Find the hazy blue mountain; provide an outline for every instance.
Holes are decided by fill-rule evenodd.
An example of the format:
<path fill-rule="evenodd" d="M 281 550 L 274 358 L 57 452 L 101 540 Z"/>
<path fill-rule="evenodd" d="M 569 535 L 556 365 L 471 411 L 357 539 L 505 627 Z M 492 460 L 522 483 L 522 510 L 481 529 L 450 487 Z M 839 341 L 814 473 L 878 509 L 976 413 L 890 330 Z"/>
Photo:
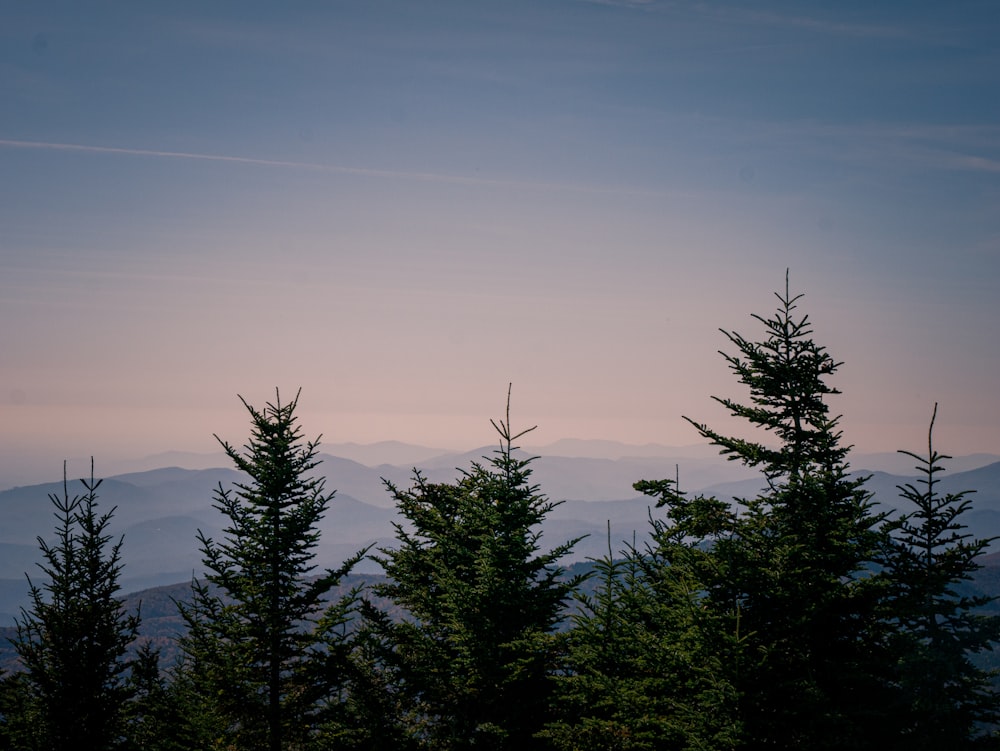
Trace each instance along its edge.
<path fill-rule="evenodd" d="M 209 537 L 220 537 L 223 526 L 215 520 L 200 519 L 193 516 L 177 515 L 157 517 L 128 526 L 121 532 L 124 536 L 122 552 L 126 564 L 122 572 L 121 583 L 126 591 L 189 580 L 201 568 L 199 547 L 196 536 L 199 529 Z"/>
<path fill-rule="evenodd" d="M 370 444 L 348 443 L 322 443 L 320 448 L 324 455 L 337 457 L 371 467 L 375 467 L 386 464 L 407 467 L 412 467 L 428 459 L 455 452 L 447 449 L 427 447 L 395 441 L 383 441 Z M 170 451 L 142 458 L 114 462 L 106 469 L 113 475 L 128 473 L 140 473 L 163 467 L 179 467 L 189 469 L 207 469 L 232 467 L 231 461 L 223 451 L 204 453 Z"/>
<path fill-rule="evenodd" d="M 947 472 L 942 476 L 941 486 L 942 492 L 948 492 L 952 493 L 971 488 L 976 490 L 971 499 L 975 508 L 983 510 L 987 509 L 1000 511 L 1000 461 L 995 463 L 968 471 L 955 473 Z"/>
<path fill-rule="evenodd" d="M 586 535 L 575 547 L 570 557 L 574 561 L 602 558 L 610 552 L 616 557 L 628 546 L 634 544 L 641 548 L 648 540 L 649 521 L 652 499 L 642 496 L 634 496 L 629 499 L 618 501 L 570 501 L 560 504 L 551 512 L 543 529 L 542 546 L 548 549 L 565 541 Z M 656 516 L 660 513 L 655 508 L 651 510 Z"/>
<path fill-rule="evenodd" d="M 898 452 L 883 452 L 881 453 L 852 453 L 849 458 L 852 468 L 863 473 L 878 471 L 901 476 L 908 476 L 915 473 L 915 467 L 917 463 L 912 457 Z M 1000 455 L 985 453 L 979 453 L 963 456 L 959 456 L 946 460 L 945 464 L 949 473 L 963 472 L 983 467 L 1000 461 Z"/>
<path fill-rule="evenodd" d="M 396 441 L 382 441 L 370 444 L 347 443 L 325 444 L 321 446 L 324 453 L 351 460 L 370 467 L 376 467 L 384 464 L 406 467 L 418 466 L 425 461 L 445 454 L 456 453 L 452 450 L 420 446 Z"/>
<path fill-rule="evenodd" d="M 708 444 L 670 446 L 654 443 L 639 445 L 603 440 L 563 439 L 546 445 L 524 448 L 528 455 L 582 459 L 603 459 L 636 463 L 659 472 L 666 467 L 672 477 L 675 465 L 681 468 L 682 483 L 688 487 L 703 487 L 708 484 L 739 479 L 745 475 L 739 466 L 720 459 L 716 448 Z M 327 455 L 349 460 L 370 468 L 377 468 L 387 465 L 409 471 L 414 466 L 452 471 L 456 466 L 467 467 L 469 461 L 492 453 L 496 446 L 488 445 L 469 451 L 453 451 L 393 441 L 383 441 L 369 444 L 347 443 L 322 444 L 321 450 Z M 113 460 L 99 457 L 99 469 L 102 476 L 116 476 L 126 473 L 140 473 L 163 467 L 177 467 L 200 470 L 231 467 L 231 463 L 221 450 L 207 453 L 171 451 L 137 459 Z M 896 452 L 868 453 L 854 452 L 850 458 L 852 466 L 860 470 L 880 471 L 907 476 L 912 470 L 913 460 Z M 19 485 L 36 485 L 51 478 L 48 471 L 38 474 L 37 461 L 28 466 L 22 463 L 0 464 L 0 490 Z M 966 471 L 1000 461 L 1000 454 L 976 454 L 954 458 L 948 464 L 952 471 Z M 89 459 L 76 458 L 69 461 L 71 468 L 88 467 Z"/>
<path fill-rule="evenodd" d="M 552 501 L 561 501 L 543 527 L 542 544 L 547 548 L 586 534 L 573 553 L 572 560 L 604 556 L 610 548 L 616 554 L 628 543 L 645 544 L 651 500 L 637 495 L 631 485 L 638 480 L 674 477 L 679 463 L 682 489 L 690 493 L 699 491 L 725 498 L 744 498 L 758 494 L 765 482 L 738 465 L 720 459 L 622 456 L 615 459 L 542 455 L 534 463 L 534 480 Z M 231 468 L 189 469 L 162 467 L 108 477 L 99 492 L 100 509 L 116 507 L 112 532 L 124 536 L 122 585 L 127 591 L 188 580 L 200 567 L 196 530 L 217 538 L 225 521 L 212 505 L 217 486 L 231 487 L 242 476 Z M 316 559 L 321 566 L 335 566 L 361 548 L 393 546 L 395 536 L 393 523 L 399 520 L 382 478 L 405 488 L 411 484 L 412 468 L 388 464 L 369 466 L 347 458 L 324 454 L 319 468 L 327 478 L 327 487 L 338 491 L 320 526 L 321 540 Z M 28 600 L 24 572 L 37 578 L 37 535 L 50 540 L 56 523 L 48 493 L 62 494 L 62 481 L 0 491 L 0 618 L 11 619 Z M 949 461 L 939 489 L 942 493 L 975 488 L 974 509 L 966 518 L 973 534 L 983 538 L 1000 534 L 1000 462 L 955 472 L 951 465 L 967 466 L 971 462 Z M 488 446 L 469 452 L 433 457 L 424 461 L 424 475 L 433 482 L 453 481 L 470 462 L 490 455 L 494 447 Z M 859 473 L 871 476 L 867 486 L 887 508 L 899 507 L 898 485 L 914 478 L 879 471 Z M 367 561 L 360 571 L 377 571 L 377 565 Z M 70 493 L 82 490 L 76 480 L 70 480 Z"/>
<path fill-rule="evenodd" d="M 327 488 L 361 500 L 371 505 L 392 508 L 394 500 L 386 489 L 384 479 L 402 487 L 410 486 L 413 472 L 411 467 L 385 464 L 374 466 L 368 466 L 354 461 L 324 453 L 318 456 L 322 462 L 320 469 L 327 479 Z M 448 465 L 428 470 L 424 474 L 430 480 L 436 482 L 445 482 L 453 480 L 459 473 Z"/>
<path fill-rule="evenodd" d="M 173 451 L 151 455 L 143 458 L 113 461 L 104 467 L 104 472 L 113 476 L 128 473 L 141 473 L 165 467 L 175 467 L 187 469 L 199 470 L 231 467 L 231 462 L 221 449 L 213 452 L 204 453 Z"/>
<path fill-rule="evenodd" d="M 676 447 L 655 443 L 648 443 L 640 445 L 600 439 L 580 439 L 566 438 L 541 446 L 526 447 L 525 450 L 532 454 L 547 456 L 558 456 L 576 458 L 592 458 L 615 459 L 629 458 L 708 459 L 718 458 L 718 449 L 706 443 Z"/>
<path fill-rule="evenodd" d="M 226 521 L 212 505 L 217 487 L 230 487 L 243 476 L 230 469 L 188 470 L 174 467 L 127 474 L 105 479 L 98 490 L 99 511 L 115 509 L 111 529 L 113 536 L 123 536 L 123 568 L 121 583 L 126 592 L 190 579 L 200 568 L 201 557 L 196 536 L 199 529 L 210 537 L 219 537 Z M 28 601 L 25 571 L 40 583 L 38 536 L 51 541 L 57 524 L 48 494 L 62 494 L 64 484 L 57 482 L 0 491 L 0 602 L 0 618 L 10 620 Z M 395 509 L 365 503 L 339 491 L 320 525 L 321 544 L 317 551 L 319 565 L 334 566 L 368 544 L 386 545 L 394 536 Z M 358 471 L 358 464 L 338 459 L 332 469 Z M 366 469 L 371 485 L 384 495 L 376 470 Z M 77 480 L 68 482 L 71 496 L 83 490 Z"/>
<path fill-rule="evenodd" d="M 24 583 L 26 573 L 34 577 L 39 572 L 36 563 L 40 560 L 38 542 L 33 538 L 25 543 L 0 543 L 0 580 L 13 580 Z"/>
<path fill-rule="evenodd" d="M 710 484 L 753 477 L 756 473 L 736 463 L 728 462 L 716 455 L 710 458 L 650 457 L 627 456 L 614 459 L 582 457 L 551 456 L 527 450 L 516 450 L 513 455 L 519 458 L 535 457 L 532 466 L 532 479 L 548 497 L 554 500 L 617 500 L 634 496 L 633 484 L 642 479 L 674 478 L 679 469 L 682 487 L 700 488 Z M 438 457 L 422 465 L 431 479 L 437 472 L 445 470 L 444 478 L 457 474 L 455 467 L 468 467 L 473 460 L 482 462 L 492 456 L 496 446 L 485 446 L 461 454 Z"/>

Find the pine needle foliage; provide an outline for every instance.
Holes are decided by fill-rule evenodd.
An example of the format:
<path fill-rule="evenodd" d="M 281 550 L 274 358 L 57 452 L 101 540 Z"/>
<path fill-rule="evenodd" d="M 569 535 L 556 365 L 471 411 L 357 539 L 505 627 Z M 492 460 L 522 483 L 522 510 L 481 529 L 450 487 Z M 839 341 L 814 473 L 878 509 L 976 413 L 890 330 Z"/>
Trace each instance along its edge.
<path fill-rule="evenodd" d="M 408 525 L 396 525 L 398 548 L 381 550 L 378 559 L 390 580 L 374 592 L 393 601 L 407 616 L 401 623 L 383 621 L 384 637 L 392 650 L 386 662 L 398 677 L 396 682 L 405 697 L 409 737 L 422 747 L 436 749 L 529 749 L 541 746 L 535 735 L 542 728 L 552 688 L 550 676 L 555 660 L 556 628 L 563 617 L 563 606 L 576 582 L 564 580 L 558 562 L 577 541 L 569 541 L 542 553 L 540 523 L 557 504 L 548 500 L 531 481 L 531 460 L 518 457 L 515 442 L 532 430 L 511 431 L 509 391 L 506 421 L 493 421 L 500 446 L 486 462 L 474 462 L 455 484 L 430 483 L 417 471 L 412 488 L 403 490 L 386 483 Z"/>
<path fill-rule="evenodd" d="M 926 456 L 907 451 L 899 452 L 917 461 L 918 480 L 898 487 L 910 510 L 894 521 L 884 576 L 890 582 L 890 616 L 899 657 L 899 682 L 905 704 L 905 717 L 899 747 L 909 749 L 972 748 L 988 745 L 988 729 L 1000 723 L 1000 698 L 995 687 L 996 673 L 977 666 L 975 656 L 991 649 L 1000 638 L 1000 618 L 980 610 L 997 598 L 974 595 L 960 589 L 980 567 L 978 561 L 995 538 L 973 539 L 961 517 L 971 509 L 971 491 L 941 494 L 938 487 L 948 455 L 939 453 L 933 446 L 933 430 L 938 408 L 936 403 L 928 432 Z"/>
<path fill-rule="evenodd" d="M 45 582 L 37 585 L 28 577 L 31 606 L 22 610 L 14 646 L 25 670 L 12 686 L 23 693 L 18 703 L 20 714 L 6 719 L 14 747 L 53 750 L 122 748 L 125 741 L 125 707 L 133 692 L 126 677 L 131 664 L 125 653 L 136 636 L 141 616 L 125 612 L 119 595 L 123 538 L 113 539 L 109 528 L 115 509 L 100 513 L 97 493 L 102 481 L 94 479 L 92 462 L 90 479 L 80 479 L 85 492 L 70 497 L 64 466 L 63 494 L 49 494 L 57 521 L 54 543 L 37 538 L 44 562 L 38 564 Z"/>
<path fill-rule="evenodd" d="M 259 410 L 240 397 L 251 418 L 251 436 L 241 451 L 215 436 L 231 460 L 249 479 L 230 488 L 218 487 L 214 506 L 229 522 L 218 542 L 199 533 L 206 576 L 194 582 L 192 602 L 180 608 L 190 630 L 181 642 L 190 688 L 203 702 L 201 722 L 211 743 L 272 751 L 301 747 L 315 735 L 315 730 L 338 695 L 347 670 L 340 662 L 345 653 L 346 625 L 355 602 L 354 593 L 330 603 L 324 599 L 363 555 L 364 550 L 335 570 L 316 571 L 315 554 L 320 535 L 317 527 L 335 493 L 325 491 L 325 479 L 316 473 L 318 440 L 304 441 L 295 412 L 299 398 L 283 404 L 279 395 Z"/>
<path fill-rule="evenodd" d="M 636 487 L 656 497 L 684 542 L 657 534 L 661 555 L 690 575 L 700 604 L 729 626 L 716 632 L 725 639 L 707 650 L 725 660 L 732 685 L 730 715 L 740 732 L 740 748 L 864 748 L 870 729 L 866 704 L 879 699 L 881 683 L 875 679 L 865 635 L 877 622 L 873 598 L 860 597 L 856 583 L 866 578 L 880 539 L 880 516 L 874 512 L 862 479 L 848 477 L 847 453 L 836 416 L 830 415 L 828 399 L 839 392 L 828 382 L 841 365 L 814 339 L 810 318 L 797 312 L 802 295 L 791 295 L 786 274 L 785 290 L 775 294 L 779 305 L 771 316 L 752 316 L 764 329 L 760 341 L 723 330 L 736 351 L 720 353 L 749 394 L 749 401 L 712 397 L 749 428 L 751 438 L 730 436 L 685 417 L 721 454 L 761 471 L 763 489 L 759 495 L 743 500 L 739 508 L 711 498 L 688 499 L 668 486 L 641 484 Z M 669 575 L 682 582 L 680 572 Z"/>
<path fill-rule="evenodd" d="M 696 574 L 703 565 L 713 565 L 710 554 L 690 544 L 681 523 L 651 518 L 653 540 L 642 549 L 629 545 L 621 557 L 614 558 L 610 546 L 607 556 L 594 562 L 598 585 L 593 594 L 577 593 L 578 609 L 568 636 L 566 669 L 557 679 L 558 688 L 552 720 L 545 732 L 554 748 L 566 751 L 668 751 L 694 748 L 733 749 L 740 735 L 734 716 L 735 694 L 729 670 L 738 634 L 731 630 L 736 621 L 728 614 L 721 616 L 704 606 L 703 579 Z M 658 482 L 638 489 L 654 495 L 662 484 Z"/>

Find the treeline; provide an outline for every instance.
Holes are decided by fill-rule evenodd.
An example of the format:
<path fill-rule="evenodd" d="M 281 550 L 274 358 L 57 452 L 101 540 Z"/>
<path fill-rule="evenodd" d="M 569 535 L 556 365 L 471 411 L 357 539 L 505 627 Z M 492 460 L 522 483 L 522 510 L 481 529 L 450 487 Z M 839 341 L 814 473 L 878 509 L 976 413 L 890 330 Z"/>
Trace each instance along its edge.
<path fill-rule="evenodd" d="M 199 536 L 205 573 L 177 607 L 185 625 L 176 664 L 162 665 L 155 648 L 134 645 L 142 613 L 124 611 L 119 594 L 120 544 L 107 531 L 112 512 L 99 512 L 93 471 L 81 494 L 52 496 L 57 522 L 55 542 L 40 541 L 44 581 L 32 588 L 14 643 L 24 670 L 4 676 L 0 692 L 3 747 L 21 749 L 483 749 L 627 750 L 714 749 L 993 749 L 1000 707 L 990 674 L 973 659 L 1000 638 L 1000 620 L 980 611 L 987 600 L 958 593 L 990 541 L 973 539 L 964 531 L 967 494 L 939 494 L 936 484 L 944 459 L 927 435 L 927 454 L 912 454 L 920 479 L 900 489 L 911 510 L 890 516 L 875 507 L 863 481 L 848 477 L 847 448 L 826 402 L 838 363 L 818 344 L 787 285 L 774 315 L 753 317 L 764 327 L 760 341 L 724 331 L 732 350 L 724 359 L 749 393 L 748 400 L 717 399 L 749 428 L 738 438 L 692 421 L 694 428 L 730 458 L 761 470 L 767 489 L 736 504 L 681 492 L 675 479 L 640 480 L 635 487 L 653 500 L 651 543 L 615 551 L 597 563 L 586 588 L 559 565 L 577 540 L 543 549 L 537 530 L 554 505 L 531 480 L 531 461 L 518 458 L 510 415 L 493 423 L 500 443 L 493 455 L 469 466 L 455 483 L 430 483 L 417 472 L 409 488 L 388 486 L 404 519 L 390 548 L 360 551 L 336 570 L 316 569 L 317 525 L 333 498 L 316 469 L 317 442 L 304 440 L 295 415 L 298 399 L 246 407 L 253 425 L 245 446 L 221 445 L 248 480 L 228 490 L 220 486 L 213 502 L 228 522 L 220 540 Z M 379 583 L 330 596 L 366 555 L 379 562 L 388 576 Z"/>

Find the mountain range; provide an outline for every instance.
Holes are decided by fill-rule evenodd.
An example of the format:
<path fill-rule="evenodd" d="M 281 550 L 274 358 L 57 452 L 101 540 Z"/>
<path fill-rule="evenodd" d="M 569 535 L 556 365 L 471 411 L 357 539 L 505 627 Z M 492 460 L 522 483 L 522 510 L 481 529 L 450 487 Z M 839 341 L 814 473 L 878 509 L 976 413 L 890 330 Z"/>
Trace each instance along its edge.
<path fill-rule="evenodd" d="M 599 557 L 646 539 L 651 499 L 636 494 L 631 485 L 641 479 L 679 478 L 682 490 L 738 499 L 755 495 L 765 485 L 761 478 L 737 463 L 727 462 L 710 445 L 673 448 L 653 444 L 640 447 L 601 441 L 565 441 L 526 450 L 523 456 L 534 456 L 532 479 L 549 499 L 560 502 L 544 523 L 542 545 L 554 545 L 582 536 L 567 562 Z M 226 456 L 172 453 L 133 463 L 128 471 L 108 476 L 99 487 L 99 510 L 113 510 L 112 533 L 123 536 L 122 589 L 126 592 L 189 581 L 201 569 L 196 531 L 218 538 L 226 521 L 212 505 L 215 490 L 242 480 L 240 473 L 226 467 Z M 404 488 L 411 484 L 415 465 L 432 482 L 452 481 L 473 462 L 492 455 L 494 446 L 458 453 L 392 442 L 372 445 L 340 444 L 325 447 L 320 467 L 328 488 L 337 492 L 320 527 L 322 541 L 317 549 L 318 565 L 334 567 L 362 547 L 392 547 L 397 515 L 385 482 Z M 38 537 L 51 540 L 56 522 L 49 494 L 61 495 L 64 484 L 60 481 L 0 490 L 0 625 L 9 624 L 28 603 L 26 574 L 40 582 Z M 947 461 L 940 492 L 974 489 L 973 508 L 963 519 L 976 537 L 1000 536 L 1000 456 L 981 454 Z M 870 477 L 867 486 L 887 508 L 899 507 L 897 486 L 913 480 L 913 458 L 895 454 L 874 454 L 851 457 L 859 473 Z M 378 565 L 366 560 L 357 571 L 377 574 Z M 82 486 L 71 478 L 69 494 L 80 493 Z M 166 461 L 174 466 L 155 466 Z"/>

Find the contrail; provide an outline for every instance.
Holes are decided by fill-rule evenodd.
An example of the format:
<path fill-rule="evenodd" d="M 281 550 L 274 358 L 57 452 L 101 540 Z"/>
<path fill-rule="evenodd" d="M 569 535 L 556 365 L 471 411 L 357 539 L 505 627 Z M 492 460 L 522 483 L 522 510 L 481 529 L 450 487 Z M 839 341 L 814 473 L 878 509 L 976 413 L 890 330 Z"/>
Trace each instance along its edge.
<path fill-rule="evenodd" d="M 673 191 L 662 191 L 628 187 L 521 181 L 467 176 L 443 173 L 388 170 L 319 163 L 266 159 L 230 155 L 91 145 L 84 144 L 8 139 L 0 138 L 0 147 L 122 155 L 221 162 L 269 167 L 285 168 L 368 177 L 403 179 L 431 182 L 541 190 L 569 191 L 579 193 L 658 196 L 663 197 L 677 194 Z"/>
<path fill-rule="evenodd" d="M 228 155 L 103 146 L 69 143 L 5 139 L 0 139 L 0 146 L 16 148 L 112 154 L 211 161 L 298 169 L 334 173 L 387 178 L 401 178 L 426 181 L 507 186 L 520 184 L 513 181 L 435 173 L 386 170 L 317 163 L 266 159 Z"/>

